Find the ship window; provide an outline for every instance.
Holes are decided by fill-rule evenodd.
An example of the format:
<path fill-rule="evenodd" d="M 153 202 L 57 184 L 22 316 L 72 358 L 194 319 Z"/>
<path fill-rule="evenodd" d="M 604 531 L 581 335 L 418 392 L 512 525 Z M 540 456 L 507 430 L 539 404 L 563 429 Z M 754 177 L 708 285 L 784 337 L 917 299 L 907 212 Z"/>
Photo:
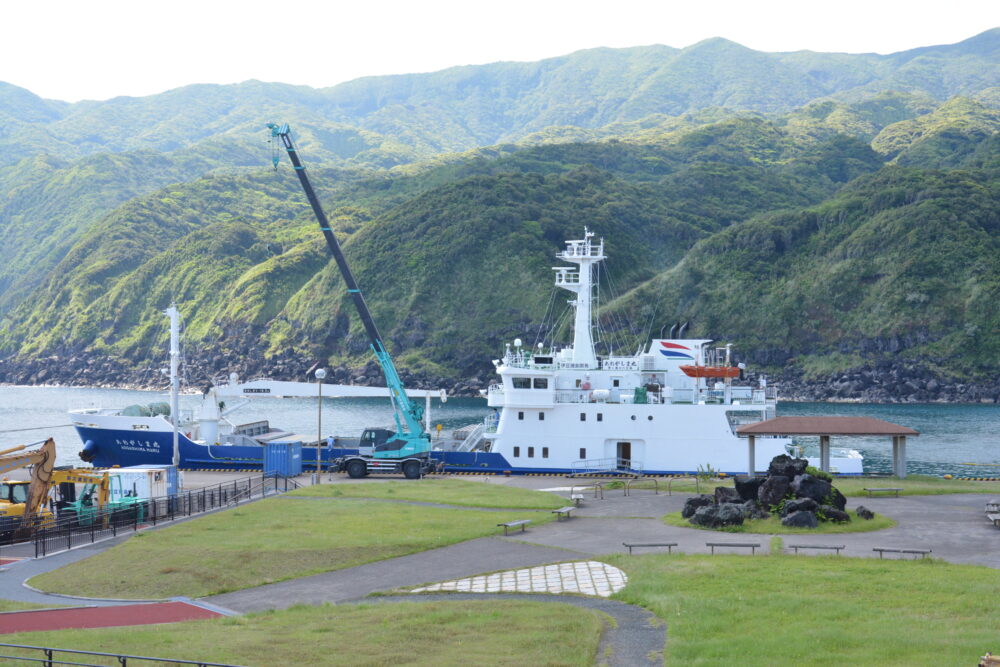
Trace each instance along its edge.
<path fill-rule="evenodd" d="M 518 446 L 514 446 L 513 451 L 513 455 L 516 459 L 520 457 L 520 447 Z"/>
<path fill-rule="evenodd" d="M 519 411 L 518 414 L 518 419 L 520 420 L 524 420 L 524 413 L 523 411 Z"/>
<path fill-rule="evenodd" d="M 586 421 L 586 413 L 580 413 L 580 421 Z"/>
<path fill-rule="evenodd" d="M 539 421 L 544 421 L 545 417 L 545 413 L 544 412 L 540 412 L 539 411 L 538 416 Z"/>
<path fill-rule="evenodd" d="M 547 389 L 548 383 L 547 378 L 533 378 L 533 387 L 536 389 Z"/>
<path fill-rule="evenodd" d="M 617 387 L 616 388 L 620 386 L 620 379 L 616 379 L 613 379 L 613 387 Z"/>
<path fill-rule="evenodd" d="M 548 458 L 549 456 L 549 448 L 547 447 L 543 447 L 542 450 L 542 457 L 544 458 Z"/>
<path fill-rule="evenodd" d="M 636 420 L 636 416 L 634 415 L 632 415 L 631 418 L 632 421 Z"/>
<path fill-rule="evenodd" d="M 513 387 L 516 389 L 531 389 L 531 379 L 527 377 L 513 377 L 512 380 Z"/>
<path fill-rule="evenodd" d="M 576 388 L 580 388 L 582 383 L 582 380 L 580 379 L 576 379 L 575 382 L 575 386 Z"/>
<path fill-rule="evenodd" d="M 650 421 L 652 421 L 654 416 L 650 415 L 646 418 Z"/>
<path fill-rule="evenodd" d="M 533 458 L 534 456 L 534 447 L 529 446 L 528 449 L 528 456 L 529 458 Z"/>
<path fill-rule="evenodd" d="M 579 453 L 579 457 L 581 460 L 586 459 L 586 448 L 580 448 Z"/>
<path fill-rule="evenodd" d="M 596 418 L 596 419 L 598 422 L 602 422 L 603 420 L 603 413 L 597 413 Z"/>

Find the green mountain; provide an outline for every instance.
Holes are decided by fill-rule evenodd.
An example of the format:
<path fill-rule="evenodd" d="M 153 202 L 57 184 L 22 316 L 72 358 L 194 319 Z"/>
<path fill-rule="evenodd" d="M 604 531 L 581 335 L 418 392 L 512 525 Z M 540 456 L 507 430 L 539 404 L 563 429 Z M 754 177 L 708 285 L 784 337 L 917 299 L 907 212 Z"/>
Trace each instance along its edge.
<path fill-rule="evenodd" d="M 0 83 L 0 382 L 154 382 L 166 335 L 161 311 L 175 301 L 184 315 L 189 359 L 197 379 L 228 371 L 298 377 L 316 360 L 334 366 L 334 380 L 375 381 L 365 339 L 303 195 L 280 150 L 278 173 L 270 168 L 263 121 L 287 120 L 378 322 L 409 382 L 487 378 L 490 360 L 510 338 L 565 338 L 565 298 L 550 285 L 553 254 L 586 225 L 607 239 L 610 259 L 601 287 L 601 351 L 635 349 L 645 337 L 677 321 L 692 320 L 692 333 L 733 342 L 742 358 L 764 365 L 809 396 L 973 400 L 998 394 L 997 253 L 1000 169 L 1000 29 L 961 42 L 892 54 L 761 53 L 718 38 L 684 48 L 593 49 L 534 63 L 501 63 L 416 75 L 366 78 L 325 89 L 254 82 L 186 87 L 155 96 L 69 104 L 41 99 L 22 89 Z"/>

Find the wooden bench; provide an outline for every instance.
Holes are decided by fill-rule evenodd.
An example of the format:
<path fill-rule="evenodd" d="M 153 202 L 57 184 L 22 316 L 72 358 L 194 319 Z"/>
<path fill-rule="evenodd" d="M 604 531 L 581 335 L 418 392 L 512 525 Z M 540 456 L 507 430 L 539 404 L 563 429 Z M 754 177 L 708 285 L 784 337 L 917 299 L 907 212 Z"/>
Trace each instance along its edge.
<path fill-rule="evenodd" d="M 565 517 L 566 519 L 570 518 L 570 513 L 577 508 L 573 506 L 566 506 L 561 508 L 551 510 L 551 512 L 557 514 L 557 521 L 561 520 Z"/>
<path fill-rule="evenodd" d="M 873 492 L 894 492 L 896 497 L 899 497 L 899 492 L 903 490 L 902 488 L 864 488 L 865 491 L 868 492 L 868 496 L 871 497 Z"/>
<path fill-rule="evenodd" d="M 921 555 L 921 557 L 927 557 L 932 551 L 928 549 L 911 549 L 889 548 L 873 548 L 873 551 L 879 552 L 881 560 L 883 557 L 883 553 L 893 553 Z"/>
<path fill-rule="evenodd" d="M 629 554 L 632 555 L 632 549 L 640 547 L 668 547 L 668 554 L 672 553 L 672 547 L 677 546 L 676 541 L 671 543 L 623 543 L 629 550 Z"/>
<path fill-rule="evenodd" d="M 788 547 L 793 549 L 796 555 L 799 549 L 819 549 L 836 550 L 837 555 L 839 555 L 841 549 L 846 549 L 845 545 L 788 545 Z"/>
<path fill-rule="evenodd" d="M 1000 513 L 987 513 L 987 519 L 993 523 L 995 527 L 1000 527 Z"/>
<path fill-rule="evenodd" d="M 531 522 L 531 520 L 516 520 L 514 521 L 506 522 L 497 524 L 498 527 L 504 527 L 504 535 L 507 536 L 509 529 L 519 526 L 521 527 L 521 532 L 525 532 L 525 526 Z"/>
<path fill-rule="evenodd" d="M 584 497 L 582 493 L 576 493 L 571 495 L 571 499 L 575 506 L 580 507 L 583 501 Z"/>
<path fill-rule="evenodd" d="M 714 556 L 714 549 L 717 547 L 751 548 L 753 554 L 755 553 L 755 549 L 761 547 L 760 543 L 730 543 L 710 542 L 706 542 L 706 546 L 711 547 L 711 552 Z"/>

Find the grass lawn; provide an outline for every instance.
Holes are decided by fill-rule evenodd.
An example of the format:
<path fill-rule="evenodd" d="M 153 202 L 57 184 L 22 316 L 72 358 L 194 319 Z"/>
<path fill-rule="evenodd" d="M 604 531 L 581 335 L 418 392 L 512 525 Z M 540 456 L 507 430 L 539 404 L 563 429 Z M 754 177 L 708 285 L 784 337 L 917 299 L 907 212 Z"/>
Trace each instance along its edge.
<path fill-rule="evenodd" d="M 865 479 L 861 478 L 835 478 L 833 484 L 847 497 L 867 498 L 868 494 L 862 489 L 866 488 L 902 488 L 900 495 L 934 495 L 958 493 L 975 493 L 1000 495 L 1000 482 L 983 482 L 959 480 L 948 480 L 938 477 L 918 475 L 909 475 L 906 479 L 892 478 Z M 872 497 L 885 496 L 885 493 L 877 494 Z"/>
<path fill-rule="evenodd" d="M 552 520 L 552 513 L 526 510 L 483 510 L 440 508 L 349 499 L 330 503 L 286 496 L 260 501 L 160 530 L 139 532 L 129 540 L 102 553 L 31 579 L 31 584 L 43 590 L 84 596 L 130 598 L 200 597 L 353 566 L 436 548 L 497 533 L 496 523 L 529 517 L 536 525 Z"/>
<path fill-rule="evenodd" d="M 41 604 L 27 603 L 0 599 L 0 612 L 18 611 L 29 610 L 58 608 L 72 605 L 46 604 Z"/>
<path fill-rule="evenodd" d="M 187 623 L 2 635 L 4 642 L 192 660 L 234 663 L 259 667 L 282 665 L 560 665 L 594 665 L 598 643 L 605 616 L 567 605 L 502 599 L 495 601 L 461 601 L 396 603 L 332 606 L 299 606 L 283 611 Z"/>
<path fill-rule="evenodd" d="M 715 529 L 690 524 L 689 519 L 682 518 L 680 512 L 674 512 L 663 516 L 663 521 L 669 525 L 715 532 L 771 534 L 783 534 L 802 535 L 870 532 L 890 528 L 896 525 L 895 521 L 882 514 L 876 514 L 873 520 L 863 520 L 852 514 L 852 522 L 840 524 L 830 522 L 822 523 L 815 529 L 807 528 L 789 527 L 781 525 L 781 518 L 775 515 L 763 520 L 747 520 L 740 526 L 731 526 Z"/>
<path fill-rule="evenodd" d="M 615 555 L 601 559 L 627 571 L 629 584 L 613 597 L 648 608 L 668 623 L 667 664 L 688 665 L 974 665 L 985 652 L 1000 650 L 1000 605 L 993 604 L 1000 594 L 1000 571 L 983 567 L 951 564 L 931 559 L 893 561 L 829 556 L 696 556 L 654 554 L 634 557 Z"/>
<path fill-rule="evenodd" d="M 310 486 L 291 492 L 289 496 L 324 497 L 356 497 L 426 502 L 461 506 L 518 509 L 552 509 L 564 506 L 567 500 L 551 493 L 502 485 L 497 483 L 468 481 L 448 478 L 382 482 L 378 483 L 363 482 L 331 484 Z"/>

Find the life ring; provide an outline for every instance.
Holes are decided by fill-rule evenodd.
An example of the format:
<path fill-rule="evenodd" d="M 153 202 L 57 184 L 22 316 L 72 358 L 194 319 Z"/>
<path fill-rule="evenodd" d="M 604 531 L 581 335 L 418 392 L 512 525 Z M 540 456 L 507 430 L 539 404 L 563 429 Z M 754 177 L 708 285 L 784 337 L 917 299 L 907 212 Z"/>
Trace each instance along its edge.
<path fill-rule="evenodd" d="M 591 389 L 591 385 L 588 381 L 584 381 L 581 386 L 581 390 L 587 391 Z"/>

